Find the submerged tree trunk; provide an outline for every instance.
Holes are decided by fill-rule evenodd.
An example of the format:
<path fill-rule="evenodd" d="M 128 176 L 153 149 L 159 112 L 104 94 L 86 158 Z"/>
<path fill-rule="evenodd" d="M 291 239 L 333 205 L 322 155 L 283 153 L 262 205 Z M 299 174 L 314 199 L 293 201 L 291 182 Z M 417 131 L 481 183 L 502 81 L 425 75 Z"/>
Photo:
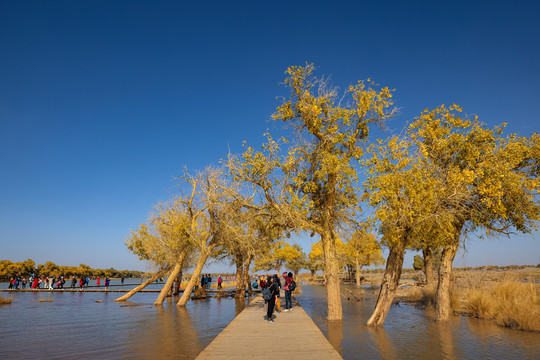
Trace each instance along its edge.
<path fill-rule="evenodd" d="M 361 283 L 361 271 L 362 267 L 361 267 L 358 259 L 356 257 L 355 261 L 356 273 L 355 272 L 356 282 L 356 286 L 359 287 L 360 287 Z"/>
<path fill-rule="evenodd" d="M 180 256 L 177 263 L 169 275 L 167 281 L 161 291 L 159 295 L 154 304 L 155 305 L 161 305 L 171 290 L 172 285 L 175 280 L 181 272 L 184 262 L 187 256 L 187 252 L 184 251 Z"/>
<path fill-rule="evenodd" d="M 439 272 L 439 278 L 436 297 L 435 321 L 447 321 L 450 316 L 451 310 L 450 293 L 452 285 L 452 264 L 459 246 L 458 241 L 451 244 L 443 246 L 443 250 L 441 258 L 441 264 Z"/>
<path fill-rule="evenodd" d="M 436 296 L 435 321 L 446 321 L 450 318 L 451 307 L 450 294 L 452 283 L 452 264 L 459 247 L 459 240 L 461 235 L 461 231 L 464 225 L 464 221 L 458 221 L 455 225 L 455 233 L 451 243 L 443 246 L 443 251 L 441 257 L 441 263 L 439 271 L 439 279 Z"/>
<path fill-rule="evenodd" d="M 381 326 L 384 322 L 394 298 L 398 287 L 401 275 L 405 250 L 405 241 L 400 241 L 391 247 L 390 250 L 384 275 L 374 311 L 367 323 L 368 326 Z"/>
<path fill-rule="evenodd" d="M 181 269 L 182 265 L 179 263 L 177 263 L 169 275 L 166 282 L 156 300 L 153 305 L 162 305 L 163 302 L 171 290 L 171 287 L 174 281 L 174 280 L 178 275 Z"/>
<path fill-rule="evenodd" d="M 333 237 L 329 230 L 326 234 L 322 234 L 321 238 L 323 246 L 325 260 L 324 269 L 324 277 L 326 286 L 327 298 L 327 320 L 331 321 L 334 320 L 343 320 L 340 287 L 340 279 L 339 266 L 334 236 Z"/>
<path fill-rule="evenodd" d="M 153 282 L 161 276 L 163 272 L 162 271 L 158 271 L 150 278 L 143 283 L 131 290 L 129 292 L 122 296 L 114 300 L 115 301 L 125 301 L 135 294 L 136 293 L 143 289 L 148 285 Z"/>
<path fill-rule="evenodd" d="M 185 306 L 190 297 L 192 291 L 200 275 L 208 257 L 210 253 L 211 248 L 202 248 L 197 264 L 189 281 L 184 291 L 177 304 L 177 306 Z"/>
<path fill-rule="evenodd" d="M 431 285 L 434 283 L 433 262 L 433 254 L 431 248 L 427 247 L 423 249 L 422 250 L 424 263 L 424 267 L 423 269 L 426 279 L 426 285 Z"/>

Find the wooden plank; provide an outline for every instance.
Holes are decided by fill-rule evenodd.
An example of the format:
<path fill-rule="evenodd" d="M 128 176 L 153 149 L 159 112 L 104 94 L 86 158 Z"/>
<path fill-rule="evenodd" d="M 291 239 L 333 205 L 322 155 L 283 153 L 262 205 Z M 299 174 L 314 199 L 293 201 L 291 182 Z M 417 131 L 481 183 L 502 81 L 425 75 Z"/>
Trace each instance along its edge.
<path fill-rule="evenodd" d="M 262 297 L 258 295 L 199 355 L 196 360 L 215 359 L 307 359 L 313 360 L 322 359 L 343 359 L 328 341 L 316 325 L 300 306 L 296 303 L 291 311 L 287 312 L 275 313 L 274 323 L 269 323 L 263 318 L 266 314 Z M 284 305 L 284 297 L 281 297 L 282 309 Z"/>

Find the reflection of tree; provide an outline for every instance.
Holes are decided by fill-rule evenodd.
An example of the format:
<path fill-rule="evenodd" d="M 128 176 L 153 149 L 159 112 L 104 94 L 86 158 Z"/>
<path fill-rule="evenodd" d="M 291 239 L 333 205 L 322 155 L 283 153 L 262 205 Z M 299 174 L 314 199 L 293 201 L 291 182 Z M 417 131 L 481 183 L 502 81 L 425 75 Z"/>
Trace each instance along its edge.
<path fill-rule="evenodd" d="M 384 328 L 381 327 L 373 328 L 368 327 L 368 331 L 372 336 L 375 341 L 377 350 L 378 349 L 379 353 L 383 359 L 399 359 L 398 352 L 392 343 L 387 334 Z"/>
<path fill-rule="evenodd" d="M 445 322 L 439 322 L 437 328 L 439 340 L 439 343 L 441 347 L 441 358 L 448 359 L 456 359 L 455 352 L 455 347 L 452 330 L 449 323 Z"/>
<path fill-rule="evenodd" d="M 136 357 L 153 359 L 187 357 L 196 357 L 202 349 L 194 326 L 187 308 L 177 307 L 172 304 L 172 298 L 168 298 L 166 307 L 160 305 L 156 306 L 156 313 L 152 320 L 140 325 L 146 330 L 134 332 L 141 337 L 134 339 Z"/>
<path fill-rule="evenodd" d="M 236 316 L 245 309 L 246 305 L 246 299 L 242 298 L 235 297 L 235 310 Z"/>
<path fill-rule="evenodd" d="M 342 352 L 341 344 L 343 339 L 343 322 L 341 321 L 327 321 L 328 331 L 328 339 L 331 345 L 341 354 Z"/>

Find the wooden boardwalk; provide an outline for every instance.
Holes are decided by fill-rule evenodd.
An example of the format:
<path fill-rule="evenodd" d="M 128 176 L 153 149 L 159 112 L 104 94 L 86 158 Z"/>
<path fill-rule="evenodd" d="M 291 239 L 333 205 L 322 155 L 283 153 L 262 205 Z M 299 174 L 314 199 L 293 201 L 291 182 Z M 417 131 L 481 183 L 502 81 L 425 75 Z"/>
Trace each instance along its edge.
<path fill-rule="evenodd" d="M 7 292 L 11 293 L 24 292 L 107 292 L 126 293 L 132 289 L 122 289 L 124 290 L 110 289 L 106 290 L 104 286 L 100 287 L 95 287 L 92 289 L 85 287 L 82 289 L 78 288 L 73 288 L 69 287 L 61 289 L 54 288 L 52 291 L 47 288 L 33 289 L 0 289 L 0 292 Z M 220 290 L 212 289 L 206 290 L 206 293 L 209 294 L 216 295 L 221 292 L 223 294 L 227 295 L 234 294 L 235 290 L 234 288 Z M 138 292 L 145 293 L 159 293 L 162 289 L 143 289 Z M 253 290 L 254 293 L 258 293 L 262 290 Z M 184 289 L 180 289 L 180 293 L 183 293 Z"/>
<path fill-rule="evenodd" d="M 307 359 L 311 360 L 324 359 L 343 359 L 328 341 L 316 325 L 300 306 L 295 302 L 292 311 L 288 312 L 275 313 L 274 323 L 269 323 L 263 318 L 266 314 L 264 307 L 264 302 L 261 296 L 257 296 L 199 355 L 196 359 L 200 360 L 209 359 Z M 284 306 L 284 297 L 281 297 L 282 310 Z"/>
<path fill-rule="evenodd" d="M 106 290 L 103 286 L 101 289 L 97 288 L 98 289 L 94 289 L 82 288 L 84 289 L 76 288 L 68 288 L 60 289 L 54 288 L 53 290 L 45 289 L 19 289 L 15 290 L 9 289 L 0 289 L 0 292 L 8 292 L 12 293 L 25 292 L 108 292 L 125 293 L 129 291 L 130 289 L 119 290 L 115 289 L 110 289 Z M 158 293 L 162 290 L 158 289 L 144 289 L 139 291 L 143 293 Z"/>

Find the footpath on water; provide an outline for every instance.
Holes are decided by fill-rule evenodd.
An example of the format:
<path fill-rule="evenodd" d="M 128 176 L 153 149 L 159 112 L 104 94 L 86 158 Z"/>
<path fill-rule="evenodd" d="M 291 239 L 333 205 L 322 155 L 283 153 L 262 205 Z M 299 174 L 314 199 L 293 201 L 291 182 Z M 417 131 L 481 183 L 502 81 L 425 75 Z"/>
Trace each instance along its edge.
<path fill-rule="evenodd" d="M 200 360 L 207 359 L 275 359 L 279 358 L 290 359 L 343 359 L 328 341 L 313 321 L 299 305 L 295 300 L 292 311 L 274 312 L 274 322 L 270 323 L 263 319 L 266 314 L 264 301 L 261 296 L 257 296 L 250 303 L 199 355 L 196 359 Z"/>

